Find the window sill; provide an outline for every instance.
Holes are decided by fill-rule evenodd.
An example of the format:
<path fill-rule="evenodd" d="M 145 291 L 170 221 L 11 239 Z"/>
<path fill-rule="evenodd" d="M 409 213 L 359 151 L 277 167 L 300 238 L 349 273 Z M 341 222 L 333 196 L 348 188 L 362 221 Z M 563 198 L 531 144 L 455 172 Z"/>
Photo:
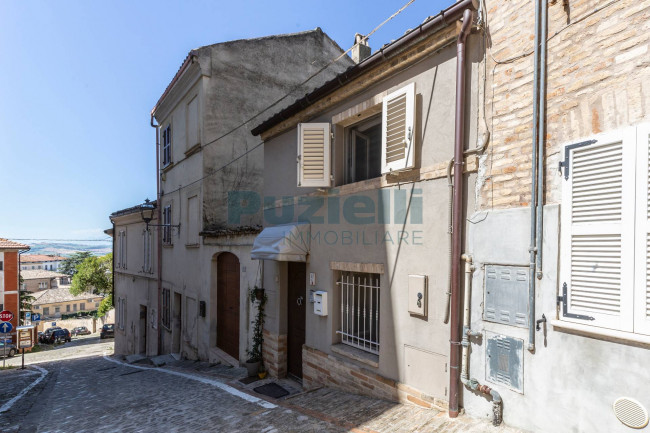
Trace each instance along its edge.
<path fill-rule="evenodd" d="M 200 148 L 202 148 L 200 143 L 196 143 L 185 151 L 184 154 L 186 158 L 196 153 L 202 149 Z"/>
<path fill-rule="evenodd" d="M 378 368 L 379 356 L 353 347 L 342 343 L 338 343 L 340 344 L 332 345 L 331 348 L 332 352 L 345 357 L 364 364 L 374 368 Z"/>
<path fill-rule="evenodd" d="M 602 340 L 645 347 L 650 347 L 650 336 L 608 329 L 585 325 L 555 319 L 550 321 L 550 323 L 556 330 L 563 331 L 567 331 L 574 334 L 590 337 Z"/>
<path fill-rule="evenodd" d="M 195 249 L 200 247 L 199 243 L 192 243 L 190 244 L 185 244 L 185 247 L 189 249 Z"/>
<path fill-rule="evenodd" d="M 172 248 L 173 246 L 173 244 L 163 244 L 163 248 Z"/>
<path fill-rule="evenodd" d="M 165 173 L 173 168 L 174 164 L 173 162 L 168 163 L 168 164 L 161 167 L 161 171 L 164 173 Z"/>

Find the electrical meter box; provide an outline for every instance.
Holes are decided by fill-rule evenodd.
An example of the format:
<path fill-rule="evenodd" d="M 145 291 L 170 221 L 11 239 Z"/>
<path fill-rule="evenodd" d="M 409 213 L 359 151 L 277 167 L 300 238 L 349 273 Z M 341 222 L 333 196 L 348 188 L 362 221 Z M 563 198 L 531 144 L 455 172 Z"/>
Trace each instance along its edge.
<path fill-rule="evenodd" d="M 409 275 L 408 280 L 408 310 L 411 315 L 422 316 L 427 316 L 427 275 Z"/>
<path fill-rule="evenodd" d="M 314 314 L 321 316 L 327 316 L 328 314 L 327 303 L 328 305 L 327 298 L 327 291 L 314 291 Z"/>

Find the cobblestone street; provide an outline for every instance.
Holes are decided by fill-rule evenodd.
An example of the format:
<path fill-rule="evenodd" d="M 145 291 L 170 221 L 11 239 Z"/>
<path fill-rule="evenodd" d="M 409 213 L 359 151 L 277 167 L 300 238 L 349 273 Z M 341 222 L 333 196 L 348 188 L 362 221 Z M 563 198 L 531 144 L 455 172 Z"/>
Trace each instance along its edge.
<path fill-rule="evenodd" d="M 191 368 L 192 362 L 170 367 L 156 368 L 146 363 L 129 365 L 119 359 L 97 353 L 100 349 L 105 350 L 108 342 L 87 338 L 56 349 L 26 356 L 27 370 L 14 369 L 1 372 L 0 412 L 0 432 L 161 432 L 165 431 L 265 432 L 340 432 L 345 431 L 368 432 L 515 432 L 505 427 L 493 428 L 487 421 L 463 417 L 451 422 L 444 413 L 367 398 L 323 388 L 310 392 L 294 394 L 283 400 L 264 399 L 239 383 L 234 377 L 228 378 L 223 367 L 201 369 Z M 17 395 L 41 376 L 45 378 L 16 400 Z M 53 360 L 58 352 L 65 359 Z M 19 363 L 19 358 L 13 358 L 11 364 Z"/>

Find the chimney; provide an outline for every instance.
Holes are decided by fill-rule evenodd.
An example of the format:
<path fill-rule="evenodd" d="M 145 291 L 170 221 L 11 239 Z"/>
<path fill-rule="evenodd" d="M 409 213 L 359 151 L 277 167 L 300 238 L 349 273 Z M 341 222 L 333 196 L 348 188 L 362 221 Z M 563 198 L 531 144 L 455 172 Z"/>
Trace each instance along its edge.
<path fill-rule="evenodd" d="M 364 38 L 362 34 L 356 33 L 355 38 L 354 45 L 351 51 L 351 56 L 353 61 L 358 64 L 367 58 L 371 55 L 371 49 L 368 44 L 367 38 Z"/>

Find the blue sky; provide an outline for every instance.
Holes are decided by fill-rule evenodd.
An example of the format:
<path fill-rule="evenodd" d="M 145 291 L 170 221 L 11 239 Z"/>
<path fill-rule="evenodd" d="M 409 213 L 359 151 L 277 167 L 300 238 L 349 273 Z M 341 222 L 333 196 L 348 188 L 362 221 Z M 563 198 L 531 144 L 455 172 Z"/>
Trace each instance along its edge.
<path fill-rule="evenodd" d="M 344 49 L 351 47 L 356 32 L 367 34 L 408 1 L 335 0 L 327 2 L 278 0 L 274 1 L 96 1 L 92 0 L 20 1 L 0 0 L 0 186 L 2 190 L 0 212 L 0 238 L 105 239 L 102 230 L 110 226 L 108 214 L 155 197 L 155 134 L 149 123 L 149 113 L 190 49 L 203 45 L 230 40 L 301 31 L 320 27 Z M 377 32 L 369 41 L 373 51 L 451 4 L 452 0 L 415 0 L 407 9 Z"/>

